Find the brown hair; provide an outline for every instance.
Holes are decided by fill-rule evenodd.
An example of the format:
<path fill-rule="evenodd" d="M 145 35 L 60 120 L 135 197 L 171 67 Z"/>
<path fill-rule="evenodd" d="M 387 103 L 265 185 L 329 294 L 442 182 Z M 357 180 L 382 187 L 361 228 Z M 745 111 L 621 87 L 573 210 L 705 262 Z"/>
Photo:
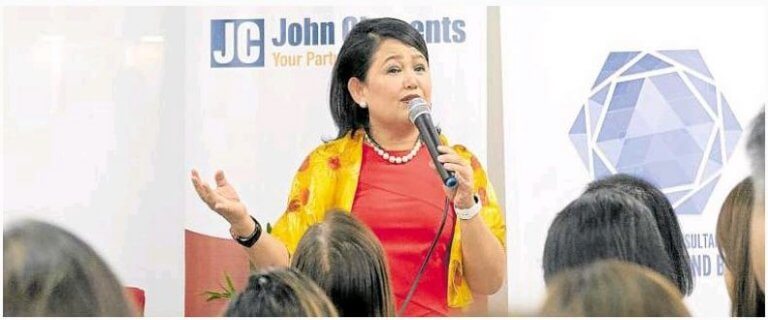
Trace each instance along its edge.
<path fill-rule="evenodd" d="M 393 299 L 389 276 L 389 268 L 381 244 L 371 230 L 348 213 L 341 211 L 332 211 L 327 214 L 324 221 L 309 228 L 300 241 L 293 256 L 291 265 L 311 278 L 323 289 L 334 303 L 341 316 L 395 316 Z"/>
<path fill-rule="evenodd" d="M 601 260 L 580 268 L 565 270 L 554 277 L 547 287 L 547 297 L 541 309 L 541 316 L 612 316 L 691 316 L 682 301 L 682 294 L 667 278 L 648 268 L 632 263 L 615 260 Z"/>
<path fill-rule="evenodd" d="M 731 298 L 731 316 L 764 316 L 764 293 L 760 290 L 754 273 L 750 266 L 751 260 L 749 250 L 750 228 L 749 223 L 755 196 L 753 184 L 751 178 L 745 178 L 731 190 L 723 204 L 718 218 L 716 235 L 718 249 L 726 267 L 733 277 L 733 283 L 728 288 Z"/>
<path fill-rule="evenodd" d="M 27 220 L 4 230 L 3 242 L 3 316 L 133 316 L 132 311 L 126 299 L 123 288 L 108 266 L 91 247 L 74 235 L 56 226 L 43 222 Z"/>

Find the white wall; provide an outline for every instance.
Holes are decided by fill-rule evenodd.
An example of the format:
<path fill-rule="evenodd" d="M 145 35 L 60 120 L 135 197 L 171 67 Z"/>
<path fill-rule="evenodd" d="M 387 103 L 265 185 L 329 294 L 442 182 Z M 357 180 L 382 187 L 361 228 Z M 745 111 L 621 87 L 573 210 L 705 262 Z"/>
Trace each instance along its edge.
<path fill-rule="evenodd" d="M 181 314 L 183 299 L 183 188 L 187 187 L 186 172 L 182 166 L 183 102 L 175 74 L 183 71 L 183 61 L 177 51 L 181 22 L 179 9 L 153 8 L 89 7 L 11 7 L 3 11 L 3 153 L 3 216 L 5 224 L 22 217 L 34 217 L 60 225 L 72 231 L 93 246 L 107 261 L 124 284 L 143 288 L 146 292 L 146 316 L 169 316 Z"/>

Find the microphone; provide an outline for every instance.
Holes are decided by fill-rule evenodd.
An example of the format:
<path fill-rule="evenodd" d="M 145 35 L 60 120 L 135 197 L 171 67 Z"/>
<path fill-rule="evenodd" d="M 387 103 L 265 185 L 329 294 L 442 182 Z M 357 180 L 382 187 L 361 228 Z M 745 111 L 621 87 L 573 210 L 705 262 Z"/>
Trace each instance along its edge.
<path fill-rule="evenodd" d="M 410 121 L 415 124 L 419 131 L 422 142 L 426 145 L 435 166 L 445 186 L 449 188 L 453 188 L 457 186 L 458 182 L 453 173 L 446 170 L 437 158 L 440 154 L 437 148 L 439 144 L 439 137 L 431 118 L 430 110 L 427 101 L 421 98 L 413 98 L 408 103 Z"/>

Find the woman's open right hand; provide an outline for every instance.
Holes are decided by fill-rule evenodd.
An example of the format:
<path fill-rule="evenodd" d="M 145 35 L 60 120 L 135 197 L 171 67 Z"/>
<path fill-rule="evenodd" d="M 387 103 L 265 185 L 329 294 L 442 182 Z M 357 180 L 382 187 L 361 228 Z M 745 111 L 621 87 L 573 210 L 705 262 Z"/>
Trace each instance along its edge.
<path fill-rule="evenodd" d="M 209 207 L 227 220 L 233 227 L 249 223 L 250 221 L 245 205 L 241 202 L 237 193 L 232 185 L 227 181 L 222 170 L 218 170 L 215 175 L 215 179 L 217 187 L 214 191 L 207 183 L 203 182 L 198 173 L 194 168 L 191 174 L 192 182 L 196 191 L 200 197 Z"/>

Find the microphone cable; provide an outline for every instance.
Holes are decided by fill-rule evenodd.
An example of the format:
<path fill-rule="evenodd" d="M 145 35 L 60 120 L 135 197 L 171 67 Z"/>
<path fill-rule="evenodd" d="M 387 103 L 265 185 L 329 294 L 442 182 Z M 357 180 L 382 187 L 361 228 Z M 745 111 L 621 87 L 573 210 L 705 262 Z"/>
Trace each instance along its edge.
<path fill-rule="evenodd" d="M 444 207 L 442 215 L 442 220 L 436 236 L 435 237 L 428 251 L 426 256 L 423 261 L 418 272 L 415 277 L 407 295 L 397 315 L 399 318 L 403 314 L 412 297 L 425 270 L 427 264 L 429 260 L 432 255 L 441 235 L 447 220 L 448 209 L 449 205 L 449 200 L 446 195 Z"/>

